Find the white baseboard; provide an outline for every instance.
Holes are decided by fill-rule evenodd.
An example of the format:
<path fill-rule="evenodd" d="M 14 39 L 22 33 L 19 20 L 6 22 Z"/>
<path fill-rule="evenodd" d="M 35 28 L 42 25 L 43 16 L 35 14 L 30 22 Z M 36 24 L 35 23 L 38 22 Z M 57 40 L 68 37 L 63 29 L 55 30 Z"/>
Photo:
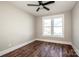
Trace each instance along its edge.
<path fill-rule="evenodd" d="M 79 49 L 77 48 L 73 45 L 72 46 L 77 55 L 79 56 Z"/>
<path fill-rule="evenodd" d="M 55 40 L 43 39 L 34 39 L 36 40 L 43 41 L 56 43 L 65 44 L 72 45 L 72 43 L 71 42 L 61 41 Z"/>
<path fill-rule="evenodd" d="M 34 39 L 40 41 L 51 42 L 58 43 L 71 45 L 78 56 L 79 56 L 79 49 L 74 46 L 71 42 L 61 41 L 54 40 L 42 39 Z"/>
<path fill-rule="evenodd" d="M 29 41 L 28 41 L 20 45 L 15 46 L 2 51 L 0 51 L 0 56 L 1 56 L 10 52 L 17 49 L 30 43 L 36 40 L 31 40 Z"/>
<path fill-rule="evenodd" d="M 35 40 L 31 40 L 20 45 L 15 46 L 2 51 L 0 51 L 0 56 L 1 56 L 10 52 L 17 49 L 30 43 L 36 40 L 42 41 L 49 42 L 59 43 L 63 44 L 67 44 L 72 45 L 72 43 L 71 42 L 61 41 L 54 40 L 42 39 L 35 39 Z M 74 50 L 78 51 L 77 55 L 78 54 L 79 56 L 79 50 L 78 50 L 74 48 Z"/>

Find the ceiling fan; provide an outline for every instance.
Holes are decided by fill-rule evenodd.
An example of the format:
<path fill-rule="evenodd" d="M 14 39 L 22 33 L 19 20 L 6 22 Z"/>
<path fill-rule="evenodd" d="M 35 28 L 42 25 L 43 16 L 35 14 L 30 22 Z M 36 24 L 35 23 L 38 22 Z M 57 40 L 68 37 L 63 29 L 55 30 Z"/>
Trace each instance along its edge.
<path fill-rule="evenodd" d="M 38 6 L 38 7 L 36 11 L 38 12 L 40 10 L 40 6 L 41 6 L 48 11 L 51 10 L 45 6 L 53 3 L 55 3 L 55 1 L 49 1 L 45 3 L 42 2 L 44 1 L 38 1 L 38 4 L 26 4 L 29 6 Z"/>

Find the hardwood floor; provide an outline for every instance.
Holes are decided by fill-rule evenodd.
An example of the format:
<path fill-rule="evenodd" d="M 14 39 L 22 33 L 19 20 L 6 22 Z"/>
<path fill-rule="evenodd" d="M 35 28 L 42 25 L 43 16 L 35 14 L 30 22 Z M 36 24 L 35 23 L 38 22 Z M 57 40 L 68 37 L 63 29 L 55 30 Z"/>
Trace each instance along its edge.
<path fill-rule="evenodd" d="M 73 46 L 62 44 L 54 43 L 39 41 L 35 41 L 31 43 L 18 49 L 16 49 L 16 50 L 2 56 L 3 57 L 77 57 L 76 53 L 75 52 L 72 47 Z"/>

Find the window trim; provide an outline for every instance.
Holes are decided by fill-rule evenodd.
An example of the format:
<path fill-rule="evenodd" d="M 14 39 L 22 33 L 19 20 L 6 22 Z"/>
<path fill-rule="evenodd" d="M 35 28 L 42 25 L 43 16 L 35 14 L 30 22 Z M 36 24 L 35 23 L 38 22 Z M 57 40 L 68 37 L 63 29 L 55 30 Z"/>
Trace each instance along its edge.
<path fill-rule="evenodd" d="M 42 26 L 43 24 L 43 19 L 47 18 L 46 19 L 52 18 L 50 19 L 54 18 L 52 19 L 54 19 L 56 17 L 62 17 L 62 21 L 63 27 L 62 25 L 63 36 L 61 35 L 54 35 L 54 32 L 52 32 L 52 30 L 55 31 L 53 30 L 55 29 L 51 29 L 51 33 L 53 35 L 43 35 L 43 25 L 42 28 L 42 36 L 45 37 L 45 36 L 48 37 L 64 37 L 65 33 L 64 32 L 64 27 L 65 29 L 64 24 L 64 14 L 60 14 L 58 15 L 48 16 L 42 17 Z M 52 25 L 52 21 L 55 22 L 52 20 L 51 19 L 51 23 Z M 54 26 L 51 26 L 51 28 L 54 28 Z"/>

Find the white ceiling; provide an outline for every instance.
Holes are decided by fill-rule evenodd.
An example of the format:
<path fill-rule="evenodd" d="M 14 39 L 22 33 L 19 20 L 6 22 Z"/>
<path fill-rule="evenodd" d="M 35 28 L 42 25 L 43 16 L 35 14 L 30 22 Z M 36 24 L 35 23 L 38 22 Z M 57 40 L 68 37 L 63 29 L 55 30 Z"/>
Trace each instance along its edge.
<path fill-rule="evenodd" d="M 74 1 L 57 1 L 53 4 L 47 5 L 47 7 L 51 10 L 49 11 L 48 11 L 44 9 L 41 8 L 37 13 L 36 10 L 38 7 L 39 6 L 27 6 L 27 4 L 38 4 L 38 2 L 36 1 L 12 1 L 14 2 L 9 2 L 11 3 L 18 7 L 19 8 L 20 8 L 29 13 L 33 15 L 38 16 L 50 15 L 54 13 L 59 13 L 71 10 L 74 6 L 76 2 Z"/>

